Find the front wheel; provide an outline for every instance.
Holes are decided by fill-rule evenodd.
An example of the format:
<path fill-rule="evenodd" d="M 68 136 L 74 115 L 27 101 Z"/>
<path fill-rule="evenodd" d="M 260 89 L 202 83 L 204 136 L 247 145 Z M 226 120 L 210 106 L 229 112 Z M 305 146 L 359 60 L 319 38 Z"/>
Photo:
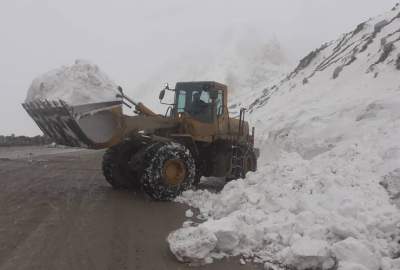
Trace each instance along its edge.
<path fill-rule="evenodd" d="M 129 165 L 131 158 L 144 146 L 140 141 L 130 140 L 125 140 L 116 145 L 113 146 L 108 149 L 103 156 L 102 167 L 103 174 L 108 183 L 115 189 L 134 188 L 139 188 L 139 173 L 131 168 Z"/>
<path fill-rule="evenodd" d="M 191 188 L 195 184 L 196 178 L 196 167 L 195 162 L 189 150 L 184 146 L 178 143 L 172 142 L 159 142 L 149 146 L 146 150 L 146 153 L 144 159 L 144 169 L 141 181 L 143 190 L 151 197 L 157 200 L 171 200 L 182 193 L 182 192 Z"/>

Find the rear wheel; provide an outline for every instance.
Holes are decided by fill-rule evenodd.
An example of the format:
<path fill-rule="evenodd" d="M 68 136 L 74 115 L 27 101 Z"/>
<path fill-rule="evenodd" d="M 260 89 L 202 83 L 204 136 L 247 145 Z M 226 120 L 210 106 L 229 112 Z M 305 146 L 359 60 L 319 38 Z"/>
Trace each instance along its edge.
<path fill-rule="evenodd" d="M 111 147 L 106 151 L 103 157 L 102 168 L 104 177 L 111 186 L 116 189 L 129 188 L 138 188 L 140 183 L 139 181 L 140 177 L 139 172 L 134 170 L 130 164 L 132 157 L 144 146 L 141 141 L 128 140 L 124 141 Z"/>
<path fill-rule="evenodd" d="M 196 178 L 196 169 L 195 162 L 189 150 L 183 145 L 173 142 L 158 142 L 148 147 L 145 152 L 144 161 L 144 168 L 141 180 L 142 188 L 148 195 L 157 200 L 171 200 L 173 199 L 184 191 L 190 189 L 195 184 Z"/>
<path fill-rule="evenodd" d="M 257 158 L 255 152 L 251 149 L 249 149 L 246 154 L 244 160 L 244 174 L 245 174 L 250 171 L 255 172 L 257 169 Z"/>
<path fill-rule="evenodd" d="M 244 178 L 249 171 L 255 172 L 257 169 L 257 158 L 255 153 L 253 149 L 249 147 L 245 147 L 241 146 L 239 147 L 235 147 L 233 152 L 232 159 L 232 172 L 231 176 L 227 177 L 227 181 L 230 181 L 235 179 Z"/>

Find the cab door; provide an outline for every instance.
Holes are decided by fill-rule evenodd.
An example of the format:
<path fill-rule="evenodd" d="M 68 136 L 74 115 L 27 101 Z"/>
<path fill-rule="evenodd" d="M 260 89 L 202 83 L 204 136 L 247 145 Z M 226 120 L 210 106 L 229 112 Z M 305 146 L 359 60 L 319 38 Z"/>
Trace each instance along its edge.
<path fill-rule="evenodd" d="M 229 113 L 226 105 L 227 103 L 227 95 L 226 91 L 221 90 L 217 90 L 217 97 L 215 100 L 216 113 L 217 123 L 217 137 L 222 139 L 226 139 L 229 135 Z"/>
<path fill-rule="evenodd" d="M 212 142 L 214 137 L 217 132 L 217 121 L 215 121 L 215 106 L 213 101 L 210 96 L 210 91 L 200 90 L 198 91 L 186 91 L 185 98 L 185 110 L 182 110 L 182 116 L 183 120 L 184 128 L 188 133 L 192 135 L 195 140 L 198 141 Z M 196 95 L 200 95 L 200 99 L 201 103 L 204 108 L 203 110 L 192 110 L 194 105 L 194 100 Z M 181 99 L 182 95 L 180 92 L 178 97 Z M 179 105 L 179 99 L 178 102 Z"/>

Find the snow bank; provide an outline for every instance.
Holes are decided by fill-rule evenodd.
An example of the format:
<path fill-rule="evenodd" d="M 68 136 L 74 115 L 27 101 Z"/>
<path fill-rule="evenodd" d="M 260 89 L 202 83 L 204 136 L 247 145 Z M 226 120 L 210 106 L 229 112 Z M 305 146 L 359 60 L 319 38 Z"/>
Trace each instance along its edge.
<path fill-rule="evenodd" d="M 65 66 L 48 72 L 34 79 L 28 91 L 25 102 L 29 102 L 35 100 L 63 100 L 70 105 L 82 105 L 82 104 L 116 100 L 117 86 L 112 80 L 95 65 L 78 59 L 73 66 Z"/>
<path fill-rule="evenodd" d="M 358 26 L 354 31 L 310 54 L 295 71 L 279 84 L 267 89 L 250 105 L 252 122 L 256 123 L 262 155 L 257 173 L 248 173 L 247 178 L 229 182 L 219 194 L 203 190 L 185 192 L 176 200 L 198 209 L 205 221 L 199 224 L 186 222 L 184 227 L 170 234 L 167 240 L 174 254 L 185 254 L 177 258 L 184 261 L 192 261 L 192 254 L 196 254 L 195 261 L 209 262 L 214 258 L 230 256 L 241 256 L 248 260 L 264 263 L 266 268 L 280 269 L 290 265 L 299 269 L 380 270 L 400 270 L 400 212 L 391 199 L 399 195 L 400 147 L 400 71 L 396 69 L 396 60 L 400 52 L 400 9 L 397 7 L 388 13 Z M 392 50 L 387 56 L 384 48 L 388 41 L 394 43 Z"/>
<path fill-rule="evenodd" d="M 201 215 L 208 220 L 201 224 L 180 229 L 170 235 L 168 239 L 172 251 L 176 254 L 185 252 L 186 260 L 190 260 L 190 253 L 202 255 L 202 259 L 239 255 L 258 261 L 277 261 L 303 269 L 313 267 L 334 266 L 336 261 L 362 264 L 368 269 L 379 269 L 383 260 L 391 261 L 390 257 L 394 256 L 399 250 L 398 243 L 400 236 L 399 226 L 400 216 L 398 209 L 390 203 L 386 192 L 378 183 L 379 179 L 371 169 L 376 165 L 363 158 L 371 153 L 366 145 L 355 146 L 350 144 L 338 148 L 311 160 L 306 160 L 296 153 L 284 153 L 279 161 L 263 165 L 257 173 L 250 173 L 245 180 L 238 180 L 227 184 L 220 194 L 214 194 L 207 191 L 187 191 L 178 200 L 200 209 Z M 189 236 L 206 232 L 208 237 L 200 239 Z M 199 245 L 205 248 L 200 252 L 196 249 Z M 179 237 L 183 237 L 186 244 L 182 245 Z M 218 240 L 210 244 L 210 238 Z"/>

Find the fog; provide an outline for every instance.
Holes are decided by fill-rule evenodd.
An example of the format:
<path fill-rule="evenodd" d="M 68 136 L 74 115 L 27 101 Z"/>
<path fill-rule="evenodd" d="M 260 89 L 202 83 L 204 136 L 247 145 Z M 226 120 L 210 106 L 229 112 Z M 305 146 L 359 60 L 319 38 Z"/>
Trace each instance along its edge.
<path fill-rule="evenodd" d="M 75 59 L 87 59 L 97 64 L 130 94 L 135 94 L 140 100 L 138 85 L 150 78 L 156 70 L 184 54 L 194 54 L 211 49 L 220 43 L 226 33 L 245 26 L 266 37 L 278 39 L 285 50 L 289 59 L 294 62 L 322 43 L 337 38 L 340 34 L 351 30 L 359 23 L 390 9 L 397 2 L 393 0 L 255 0 L 251 1 L 215 0 L 189 1 L 191 0 L 150 1 L 116 0 L 112 1 L 94 0 L 81 1 L 75 0 L 1 0 L 0 6 L 0 134 L 40 134 L 39 130 L 20 105 L 24 101 L 27 90 L 33 78 L 48 70 L 73 63 Z M 188 60 L 187 66 L 197 64 Z M 154 89 L 156 98 L 159 89 Z"/>

